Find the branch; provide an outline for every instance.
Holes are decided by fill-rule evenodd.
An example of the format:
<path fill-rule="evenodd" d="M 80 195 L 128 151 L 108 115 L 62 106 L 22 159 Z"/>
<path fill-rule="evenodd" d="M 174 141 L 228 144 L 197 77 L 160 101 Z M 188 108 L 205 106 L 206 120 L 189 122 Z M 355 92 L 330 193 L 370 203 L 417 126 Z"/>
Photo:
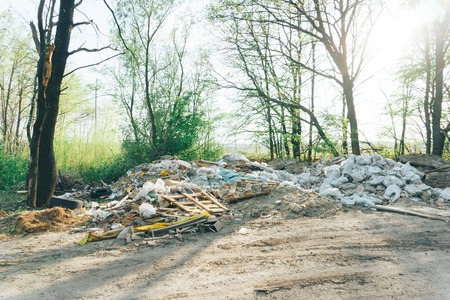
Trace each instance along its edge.
<path fill-rule="evenodd" d="M 74 4 L 74 8 L 76 8 L 82 4 L 83 0 L 79 0 L 78 2 Z"/>
<path fill-rule="evenodd" d="M 73 23 L 72 27 L 73 26 L 74 27 L 82 25 L 91 25 L 93 22 L 93 20 L 88 20 L 90 21 L 77 22 L 79 23 Z"/>
<path fill-rule="evenodd" d="M 94 48 L 92 49 L 81 47 L 68 53 L 68 56 L 84 51 L 85 52 L 99 52 L 107 49 L 111 49 L 117 51 L 119 50 L 113 48 L 109 45 L 101 48 Z"/>
<path fill-rule="evenodd" d="M 32 35 L 36 48 L 38 54 L 39 54 L 40 44 L 39 38 L 38 36 L 36 27 L 32 21 L 30 21 L 29 25 L 30 25 L 32 33 Z"/>
<path fill-rule="evenodd" d="M 118 56 L 123 54 L 125 54 L 121 52 L 108 58 L 96 63 L 83 66 L 76 68 L 65 74 L 63 77 L 65 77 L 81 69 L 92 67 L 100 64 Z"/>
<path fill-rule="evenodd" d="M 129 51 L 135 60 L 136 62 L 137 60 L 137 59 L 134 53 L 128 46 L 123 37 L 121 28 L 118 20 L 113 10 L 109 5 L 106 0 L 103 0 L 103 1 L 111 13 L 113 17 L 115 23 L 118 30 L 118 33 L 121 40 L 123 44 L 127 51 Z"/>

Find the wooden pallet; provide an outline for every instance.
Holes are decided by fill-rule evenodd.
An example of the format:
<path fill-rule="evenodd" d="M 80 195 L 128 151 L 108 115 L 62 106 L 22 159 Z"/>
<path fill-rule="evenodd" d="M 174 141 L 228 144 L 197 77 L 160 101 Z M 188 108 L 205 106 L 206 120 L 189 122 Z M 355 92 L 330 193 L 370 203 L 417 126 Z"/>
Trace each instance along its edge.
<path fill-rule="evenodd" d="M 183 193 L 179 195 L 161 195 L 162 198 L 168 201 L 173 205 L 175 205 L 182 210 L 191 214 L 200 213 L 198 212 L 206 211 L 212 214 L 220 213 L 230 210 L 223 205 L 213 196 L 207 192 L 204 191 L 200 192 L 191 194 Z"/>

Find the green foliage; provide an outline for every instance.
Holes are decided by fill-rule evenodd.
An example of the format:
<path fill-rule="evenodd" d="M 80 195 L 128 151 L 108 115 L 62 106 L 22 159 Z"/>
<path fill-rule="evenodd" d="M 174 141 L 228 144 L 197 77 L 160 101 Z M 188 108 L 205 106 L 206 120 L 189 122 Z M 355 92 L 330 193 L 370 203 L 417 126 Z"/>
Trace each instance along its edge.
<path fill-rule="evenodd" d="M 54 143 L 55 149 L 55 154 L 59 170 L 63 173 L 72 172 L 79 174 L 85 183 L 97 183 L 101 180 L 110 182 L 121 176 L 126 169 L 120 152 L 120 143 L 110 135 L 104 133 L 95 135 L 88 140 L 80 138 L 76 138 L 68 139 L 63 136 L 57 136 Z"/>
<path fill-rule="evenodd" d="M 107 163 L 103 164 L 91 165 L 79 165 L 79 173 L 83 179 L 83 182 L 93 184 L 98 183 L 101 181 L 108 183 L 111 183 L 115 181 L 125 174 L 127 170 L 131 169 L 134 165 L 122 155 L 118 155 Z"/>
<path fill-rule="evenodd" d="M 205 111 L 200 109 L 196 110 L 191 110 L 192 98 L 195 96 L 191 93 L 188 94 L 176 100 L 174 107 L 171 111 L 159 110 L 155 112 L 157 129 L 157 143 L 156 147 L 153 146 L 149 136 L 143 133 L 147 125 L 146 121 L 136 124 L 140 127 L 138 139 L 133 136 L 133 128 L 130 126 L 126 132 L 127 137 L 122 145 L 123 152 L 127 160 L 136 164 L 151 161 L 162 155 L 176 155 L 186 160 L 215 158 L 221 155 L 220 147 L 216 144 L 209 141 L 202 146 L 198 146 L 201 136 L 203 128 L 209 127 L 209 122 L 205 115 Z"/>
<path fill-rule="evenodd" d="M 28 161 L 25 159 L 19 156 L 11 154 L 6 154 L 0 145 L 0 191 L 11 191 L 19 188 L 25 181 Z"/>
<path fill-rule="evenodd" d="M 188 161 L 197 160 L 199 159 L 211 161 L 216 161 L 222 157 L 224 153 L 223 148 L 216 142 L 211 141 L 198 147 L 192 147 L 188 149 L 182 151 L 177 155 L 182 159 Z"/>

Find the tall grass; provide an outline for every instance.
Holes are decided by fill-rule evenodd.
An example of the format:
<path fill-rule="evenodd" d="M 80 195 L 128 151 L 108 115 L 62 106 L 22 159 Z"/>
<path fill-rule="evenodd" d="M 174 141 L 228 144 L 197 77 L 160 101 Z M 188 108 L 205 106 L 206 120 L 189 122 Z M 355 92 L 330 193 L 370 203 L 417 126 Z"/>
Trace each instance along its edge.
<path fill-rule="evenodd" d="M 103 133 L 105 134 L 96 134 L 89 138 L 75 137 L 69 139 L 61 137 L 57 137 L 54 143 L 55 155 L 58 169 L 63 173 L 76 173 L 87 183 L 97 183 L 101 181 L 110 182 L 118 178 L 126 171 L 129 166 L 126 166 L 125 161 L 122 157 L 121 152 L 121 145 L 119 139 L 112 134 Z"/>

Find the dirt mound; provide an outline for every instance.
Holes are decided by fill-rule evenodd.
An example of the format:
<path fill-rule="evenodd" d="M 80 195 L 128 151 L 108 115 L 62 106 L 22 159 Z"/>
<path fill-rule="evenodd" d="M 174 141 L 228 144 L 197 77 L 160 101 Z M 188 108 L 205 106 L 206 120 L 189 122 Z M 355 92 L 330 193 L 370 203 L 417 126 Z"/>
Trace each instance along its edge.
<path fill-rule="evenodd" d="M 64 209 L 60 207 L 54 207 L 52 208 L 39 211 L 32 211 L 20 216 L 16 220 L 16 228 L 17 232 L 25 232 L 32 233 L 50 231 L 64 231 L 70 226 L 78 224 L 83 221 L 78 218 L 74 212 L 68 209 Z"/>
<path fill-rule="evenodd" d="M 287 218 L 304 217 L 319 217 L 323 218 L 325 217 L 334 215 L 338 212 L 342 210 L 342 204 L 327 197 L 321 196 L 316 193 L 312 192 L 297 190 L 299 191 L 294 191 L 283 196 L 283 203 L 287 208 Z"/>
<path fill-rule="evenodd" d="M 337 214 L 340 211 L 342 211 L 342 204 L 330 198 L 322 196 L 314 192 L 298 190 L 294 190 L 287 188 L 280 188 L 273 191 L 271 194 L 242 201 L 230 206 L 233 214 L 251 217 L 268 217 L 276 215 L 286 219 L 306 217 L 325 217 Z"/>

